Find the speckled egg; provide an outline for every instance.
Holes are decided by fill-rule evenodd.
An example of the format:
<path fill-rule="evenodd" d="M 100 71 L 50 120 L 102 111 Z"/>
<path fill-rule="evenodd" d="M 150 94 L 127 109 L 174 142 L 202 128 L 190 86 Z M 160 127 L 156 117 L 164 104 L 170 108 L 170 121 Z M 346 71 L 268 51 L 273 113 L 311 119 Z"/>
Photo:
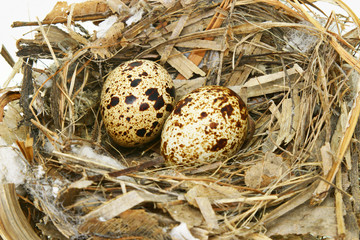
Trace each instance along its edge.
<path fill-rule="evenodd" d="M 101 96 L 101 112 L 106 130 L 112 139 L 121 146 L 126 147 L 135 147 L 150 142 L 160 135 L 164 123 L 175 105 L 175 88 L 171 77 L 165 69 L 160 65 L 154 62 L 147 60 L 134 60 L 123 63 L 112 71 L 107 78 L 103 86 Z"/>
<path fill-rule="evenodd" d="M 237 94 L 228 88 L 220 86 L 206 86 L 197 89 L 182 98 L 177 104 L 164 125 L 163 131 L 161 137 L 161 152 L 164 157 L 167 164 L 174 165 L 172 164 L 190 166 L 224 160 L 232 156 L 239 151 L 247 136 L 248 118 L 248 112 L 245 104 Z"/>

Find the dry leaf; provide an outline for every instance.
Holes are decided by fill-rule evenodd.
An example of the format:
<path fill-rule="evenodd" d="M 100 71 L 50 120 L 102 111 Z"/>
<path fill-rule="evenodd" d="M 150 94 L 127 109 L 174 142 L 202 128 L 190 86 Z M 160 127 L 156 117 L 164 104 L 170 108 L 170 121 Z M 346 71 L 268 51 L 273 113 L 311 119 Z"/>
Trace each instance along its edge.
<path fill-rule="evenodd" d="M 196 200 L 197 197 L 205 197 L 209 198 L 210 202 L 212 202 L 219 199 L 226 198 L 234 198 L 241 197 L 242 195 L 238 190 L 231 187 L 221 186 L 220 186 L 216 184 L 212 184 L 208 185 L 197 185 L 190 189 L 185 195 L 186 200 L 192 205 L 196 207 L 199 207 Z"/>
<path fill-rule="evenodd" d="M 280 128 L 277 139 L 276 140 L 276 145 L 279 146 L 283 143 L 286 138 L 292 138 L 288 136 L 291 135 L 289 134 L 294 135 L 294 131 L 292 127 L 292 122 L 293 118 L 292 113 L 294 112 L 293 109 L 292 99 L 284 99 L 284 100 L 281 105 L 282 109 L 280 117 L 278 121 Z"/>
<path fill-rule="evenodd" d="M 331 146 L 332 152 L 336 151 L 337 148 L 342 136 L 344 131 L 346 130 L 347 124 L 347 119 L 348 113 L 347 109 L 346 104 L 345 102 L 342 102 L 341 107 L 341 113 L 338 120 L 337 125 L 336 123 L 336 128 L 331 139 Z M 347 169 L 351 169 L 351 162 L 350 149 L 349 147 L 346 151 L 345 156 L 345 161 Z"/>
<path fill-rule="evenodd" d="M 207 227 L 207 229 L 211 230 L 214 229 L 218 229 L 219 227 L 217 220 L 217 218 L 214 210 L 213 209 L 209 200 L 207 197 L 197 197 L 195 198 L 197 205 L 198 205 L 202 215 L 205 220 Z"/>
<path fill-rule="evenodd" d="M 26 138 L 26 127 L 24 126 L 18 126 L 19 122 L 22 120 L 22 116 L 19 114 L 22 112 L 20 107 L 18 103 L 9 103 L 6 111 L 4 117 L 3 122 L 0 122 L 0 136 L 8 145 L 12 145 L 16 140 L 25 140 Z"/>
<path fill-rule="evenodd" d="M 281 71 L 282 72 L 278 72 L 248 79 L 247 79 L 245 83 L 241 85 L 230 86 L 231 89 L 239 93 L 241 88 L 246 88 L 248 97 L 252 97 L 261 96 L 268 94 L 287 91 L 289 89 L 288 84 L 284 82 L 285 72 Z M 304 71 L 299 65 L 295 64 L 292 68 L 288 69 L 286 73 L 290 81 L 293 81 L 300 77 L 304 72 Z M 299 106 L 296 103 L 295 106 Z M 242 72 L 238 74 L 243 74 Z"/>
<path fill-rule="evenodd" d="M 321 157 L 322 161 L 323 175 L 326 176 L 330 170 L 332 166 L 333 162 L 333 153 L 329 142 L 326 142 L 320 149 Z"/>
<path fill-rule="evenodd" d="M 169 205 L 165 205 L 165 208 L 169 213 L 174 220 L 180 222 L 186 223 L 186 225 L 191 227 L 195 226 L 199 226 L 202 224 L 203 220 L 202 218 L 199 210 L 190 206 L 189 204 L 167 204 Z"/>
<path fill-rule="evenodd" d="M 257 163 L 248 169 L 245 173 L 245 183 L 248 187 L 255 188 L 263 187 L 267 186 L 281 177 L 283 179 L 285 178 L 288 167 L 284 162 L 282 157 L 268 151 L 265 156 L 264 160 Z"/>
<path fill-rule="evenodd" d="M 9 102 L 14 101 L 20 99 L 21 96 L 19 92 L 7 91 L 9 92 L 7 92 L 0 96 L 0 122 L 4 121 L 3 120 L 4 110 L 5 107 Z"/>
<path fill-rule="evenodd" d="M 306 203 L 298 207 L 290 212 L 275 220 L 266 225 L 267 229 L 266 235 L 269 236 L 277 235 L 300 234 L 305 234 L 310 233 L 315 236 L 322 236 L 335 237 L 337 233 L 336 230 L 336 222 L 335 215 L 334 198 L 327 198 L 324 202 L 322 206 L 313 207 Z"/>

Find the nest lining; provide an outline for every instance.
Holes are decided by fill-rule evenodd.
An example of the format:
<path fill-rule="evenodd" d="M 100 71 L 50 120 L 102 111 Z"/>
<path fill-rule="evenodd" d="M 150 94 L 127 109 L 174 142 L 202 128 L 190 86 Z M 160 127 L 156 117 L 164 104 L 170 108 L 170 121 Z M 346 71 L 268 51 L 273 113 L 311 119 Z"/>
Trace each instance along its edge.
<path fill-rule="evenodd" d="M 14 26 L 40 25 L 34 39 L 18 39 L 18 55 L 24 62 L 22 69 L 24 75 L 19 102 L 23 110 L 22 124 L 27 126 L 29 135 L 22 133 L 18 144 L 30 167 L 25 185 L 27 201 L 20 202 L 32 209 L 31 221 L 39 235 L 57 239 L 99 239 L 137 237 L 148 239 L 170 239 L 179 222 L 185 222 L 192 235 L 200 239 L 251 239 L 290 234 L 306 234 L 312 223 L 305 224 L 304 232 L 299 230 L 285 231 L 284 218 L 295 219 L 296 215 L 311 212 L 309 204 L 330 209 L 322 218 L 333 219 L 309 233 L 319 236 L 348 236 L 359 233 L 356 226 L 341 224 L 354 218 L 359 203 L 357 174 L 358 144 L 352 137 L 359 135 L 355 128 L 360 108 L 358 89 L 359 63 L 355 56 L 358 42 L 358 18 L 344 5 L 338 4 L 348 11 L 351 20 L 334 14 L 326 17 L 310 4 L 279 1 L 201 1 L 187 4 L 183 2 L 170 6 L 160 1 L 121 1 L 122 7 L 117 9 L 112 5 L 115 1 L 89 1 L 68 6 L 60 1 L 42 22 L 14 23 Z M 102 84 L 108 73 L 120 63 L 135 58 L 144 58 L 160 62 L 173 77 L 178 97 L 200 86 L 212 84 L 228 86 L 245 98 L 251 115 L 255 123 L 255 133 L 239 153 L 223 162 L 192 167 L 164 166 L 157 141 L 140 148 L 127 149 L 118 147 L 106 135 L 99 111 L 99 98 Z M 82 30 L 82 21 L 91 21 L 97 24 L 115 15 L 118 19 L 101 35 Z M 33 64 L 41 59 L 53 59 L 53 65 L 44 69 L 36 69 Z M 346 32 L 342 29 L 352 20 L 355 24 L 354 30 Z M 345 217 L 338 214 L 344 203 L 347 211 Z M 135 14 L 142 17 L 129 24 Z M 40 165 L 45 174 L 37 174 Z"/>

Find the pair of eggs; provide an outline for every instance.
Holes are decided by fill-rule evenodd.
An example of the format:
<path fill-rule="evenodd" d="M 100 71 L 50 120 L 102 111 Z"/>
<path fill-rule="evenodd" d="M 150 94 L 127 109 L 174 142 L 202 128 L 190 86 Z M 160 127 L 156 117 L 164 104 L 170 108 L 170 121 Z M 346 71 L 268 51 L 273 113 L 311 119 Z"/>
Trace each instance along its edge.
<path fill-rule="evenodd" d="M 186 95 L 175 106 L 175 88 L 171 77 L 165 69 L 157 63 L 147 60 L 134 60 L 123 63 L 111 72 L 104 83 L 101 95 L 101 111 L 105 127 L 111 138 L 119 145 L 125 147 L 132 147 L 139 146 L 152 141 L 161 135 L 161 152 L 167 164 L 180 164 L 189 166 L 198 164 L 224 160 L 239 151 L 246 137 L 248 121 L 248 115 L 246 106 L 240 97 L 234 92 L 226 87 L 216 86 L 207 86 L 199 88 Z"/>

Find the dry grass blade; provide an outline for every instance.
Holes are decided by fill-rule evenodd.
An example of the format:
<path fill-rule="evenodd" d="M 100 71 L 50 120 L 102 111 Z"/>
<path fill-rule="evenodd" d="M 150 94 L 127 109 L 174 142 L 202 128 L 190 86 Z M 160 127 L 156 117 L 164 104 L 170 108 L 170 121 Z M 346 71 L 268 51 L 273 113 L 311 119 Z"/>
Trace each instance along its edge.
<path fill-rule="evenodd" d="M 146 192 L 134 190 L 128 193 L 119 196 L 109 201 L 104 203 L 100 206 L 88 214 L 82 217 L 82 220 L 85 222 L 90 220 L 94 218 L 102 219 L 104 221 L 111 219 L 123 212 L 141 203 L 146 202 L 167 202 L 169 199 L 169 197 L 165 195 L 157 195 Z"/>
<path fill-rule="evenodd" d="M 172 232 L 184 226 L 190 237 L 201 239 L 269 239 L 276 235 L 297 234 L 306 238 L 308 232 L 318 236 L 358 236 L 355 215 L 359 212 L 358 175 L 358 141 L 353 138 L 360 113 L 360 63 L 357 57 L 360 21 L 342 0 L 332 0 L 347 12 L 348 16 L 332 12 L 328 17 L 311 1 L 289 0 L 144 1 L 116 0 L 91 0 L 69 6 L 64 2 L 59 2 L 43 21 L 24 23 L 18 25 L 39 25 L 33 39 L 18 39 L 17 44 L 19 60 L 5 86 L 22 67 L 24 75 L 20 93 L 9 94 L 10 88 L 1 91 L 0 106 L 4 119 L 0 123 L 0 136 L 6 140 L 6 145 L 0 148 L 0 157 L 18 146 L 14 154 L 23 154 L 30 164 L 25 185 L 27 199 L 31 199 L 32 221 L 39 226 L 41 238 L 54 238 L 54 231 L 67 238 L 112 239 L 140 238 L 161 240 L 175 238 Z M 223 161 L 215 159 L 209 164 L 197 163 L 193 166 L 172 165 L 162 160 L 160 139 L 142 146 L 131 148 L 119 147 L 110 139 L 101 117 L 107 109 L 125 103 L 112 94 L 109 106 L 101 107 L 100 103 L 105 79 L 120 64 L 137 58 L 148 59 L 160 63 L 174 78 L 176 101 L 199 86 L 215 84 L 228 87 L 240 95 L 247 105 L 249 115 L 248 138 L 240 151 Z M 138 90 L 130 96 L 148 95 L 138 89 L 150 75 L 144 71 L 129 86 Z M 123 118 L 133 130 L 133 118 L 141 118 L 140 122 L 147 122 L 147 111 Z M 92 34 L 81 21 L 92 21 L 96 30 Z M 39 69 L 35 63 L 51 58 L 52 63 Z M 207 131 L 212 131 L 224 119 L 220 118 L 218 123 L 211 122 Z M 351 188 L 347 188 L 346 171 L 350 171 Z M 355 27 L 351 32 L 343 30 L 350 24 Z M 130 136 L 129 132 L 121 130 L 115 133 Z M 345 157 L 346 164 L 341 173 L 340 167 Z M 323 204 L 310 207 L 309 202 Z M 135 76 L 122 73 L 127 79 Z M 19 107 L 15 100 L 21 95 Z M 220 110 L 233 111 L 227 106 Z M 330 187 L 336 192 L 333 199 Z M 165 110 L 171 112 L 170 104 Z"/>
<path fill-rule="evenodd" d="M 357 82 L 357 93 L 352 110 L 350 111 L 347 123 L 347 127 L 340 141 L 339 146 L 337 150 L 334 163 L 331 169 L 326 177 L 326 181 L 320 181 L 319 185 L 313 195 L 314 195 L 312 199 L 311 204 L 315 205 L 316 204 L 320 204 L 326 197 L 331 186 L 327 183 L 329 182 L 333 182 L 341 164 L 343 160 L 345 153 L 347 150 L 351 141 L 360 113 L 360 81 L 358 77 Z"/>
<path fill-rule="evenodd" d="M 17 199 L 17 197 L 14 184 L 1 184 L 0 187 L 0 231 L 1 235 L 4 240 L 17 240 L 21 239 L 34 240 L 40 240 L 27 220 L 24 215 Z"/>
<path fill-rule="evenodd" d="M 265 224 L 273 221 L 302 204 L 309 200 L 310 199 L 312 195 L 312 191 L 316 188 L 318 181 L 317 181 L 313 183 L 313 184 L 306 188 L 300 193 L 296 196 L 290 200 L 281 205 L 269 213 L 265 215 L 263 219 L 262 220 Z"/>

